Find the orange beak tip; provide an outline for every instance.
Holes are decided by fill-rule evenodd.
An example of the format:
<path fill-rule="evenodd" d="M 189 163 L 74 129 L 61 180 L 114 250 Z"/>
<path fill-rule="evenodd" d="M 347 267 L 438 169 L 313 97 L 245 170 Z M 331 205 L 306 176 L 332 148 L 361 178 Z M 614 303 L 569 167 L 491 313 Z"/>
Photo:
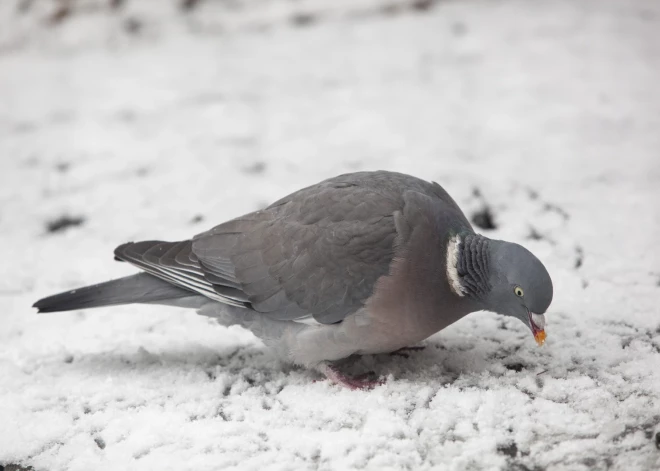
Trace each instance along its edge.
<path fill-rule="evenodd" d="M 538 330 L 534 335 L 534 337 L 539 347 L 544 345 L 547 336 L 544 330 Z"/>

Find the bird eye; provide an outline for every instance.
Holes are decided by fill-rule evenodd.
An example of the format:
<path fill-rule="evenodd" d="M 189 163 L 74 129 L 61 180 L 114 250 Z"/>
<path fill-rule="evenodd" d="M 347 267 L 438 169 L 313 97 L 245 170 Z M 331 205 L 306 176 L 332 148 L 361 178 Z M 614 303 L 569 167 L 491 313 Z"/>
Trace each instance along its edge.
<path fill-rule="evenodd" d="M 517 296 L 522 297 L 524 296 L 524 292 L 522 288 L 518 286 L 517 285 L 514 289 L 514 292 Z"/>

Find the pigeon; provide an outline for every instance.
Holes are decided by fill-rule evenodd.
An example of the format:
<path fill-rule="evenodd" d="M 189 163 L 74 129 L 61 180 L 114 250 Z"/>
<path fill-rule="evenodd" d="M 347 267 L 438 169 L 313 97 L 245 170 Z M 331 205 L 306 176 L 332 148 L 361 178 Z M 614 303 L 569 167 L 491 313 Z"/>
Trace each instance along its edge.
<path fill-rule="evenodd" d="M 439 184 L 404 174 L 385 171 L 346 173 L 294 192 L 265 208 L 233 219 L 183 241 L 167 242 L 157 240 L 125 243 L 114 250 L 115 259 L 129 263 L 142 270 L 137 274 L 40 299 L 33 306 L 43 313 L 136 303 L 156 304 L 190 308 L 227 326 L 238 325 L 250 330 L 285 361 L 316 370 L 335 383 L 353 389 L 374 387 L 378 380 L 345 375 L 337 365 L 349 356 L 397 352 L 425 339 L 473 312 L 485 310 L 520 319 L 530 330 L 539 345 L 545 343 L 545 313 L 552 301 L 553 287 L 550 275 L 540 260 L 521 245 L 477 235 L 459 206 Z"/>

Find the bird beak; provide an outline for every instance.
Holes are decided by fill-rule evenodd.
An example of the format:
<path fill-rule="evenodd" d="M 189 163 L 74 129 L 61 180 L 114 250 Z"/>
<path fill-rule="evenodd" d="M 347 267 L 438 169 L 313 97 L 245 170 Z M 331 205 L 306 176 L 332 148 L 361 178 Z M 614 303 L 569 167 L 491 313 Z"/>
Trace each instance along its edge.
<path fill-rule="evenodd" d="M 529 311 L 528 312 L 529 323 L 533 334 L 538 346 L 541 346 L 545 343 L 546 335 L 544 328 L 545 328 L 545 316 L 541 314 L 536 314 Z"/>

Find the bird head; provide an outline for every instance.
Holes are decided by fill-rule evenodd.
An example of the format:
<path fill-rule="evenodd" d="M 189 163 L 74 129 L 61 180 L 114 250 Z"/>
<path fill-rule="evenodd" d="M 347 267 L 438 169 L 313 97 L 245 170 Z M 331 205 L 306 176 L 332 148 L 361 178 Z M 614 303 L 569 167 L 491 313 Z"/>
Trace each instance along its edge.
<path fill-rule="evenodd" d="M 492 241 L 488 248 L 490 253 L 490 281 L 491 289 L 484 299 L 484 303 L 488 309 L 501 314 L 516 317 L 529 327 L 535 339 L 539 345 L 543 344 L 546 337 L 545 330 L 545 313 L 551 303 L 553 296 L 553 285 L 549 274 L 542 262 L 528 250 L 518 244 L 502 241 Z"/>
<path fill-rule="evenodd" d="M 472 300 L 478 308 L 518 318 L 529 327 L 539 346 L 545 342 L 545 313 L 553 299 L 553 287 L 551 279 L 544 265 L 529 251 L 520 245 L 504 241 L 492 240 L 478 234 L 461 234 L 452 239 L 448 246 L 448 278 L 453 291 L 460 296 Z"/>

